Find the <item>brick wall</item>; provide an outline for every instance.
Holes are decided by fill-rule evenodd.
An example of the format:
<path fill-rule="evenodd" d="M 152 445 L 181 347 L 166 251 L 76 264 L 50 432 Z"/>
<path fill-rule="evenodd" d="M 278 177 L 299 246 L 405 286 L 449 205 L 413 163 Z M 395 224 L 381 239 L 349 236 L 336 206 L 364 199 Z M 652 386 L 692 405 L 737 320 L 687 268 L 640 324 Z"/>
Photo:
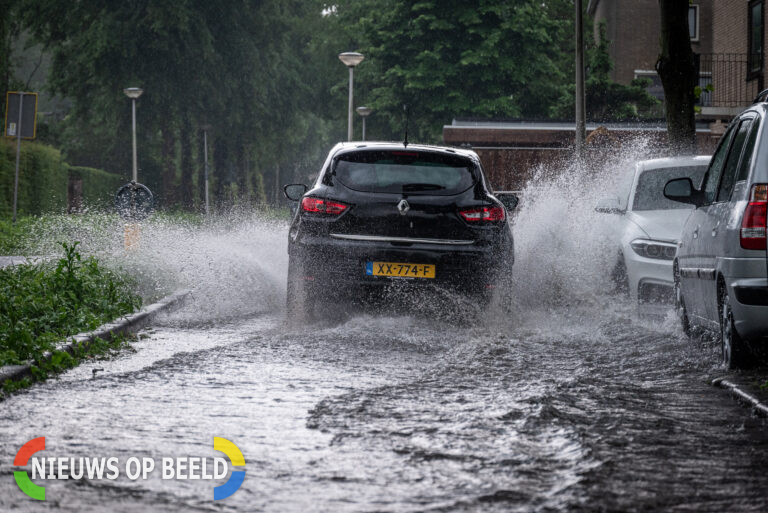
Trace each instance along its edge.
<path fill-rule="evenodd" d="M 474 127 L 446 126 L 443 130 L 444 144 L 452 146 L 470 146 L 479 156 L 487 176 L 495 190 L 522 190 L 540 165 L 555 173 L 566 168 L 566 164 L 574 158 L 574 130 L 561 128 L 513 129 Z M 620 150 L 622 146 L 632 147 L 636 141 L 642 141 L 648 146 L 648 153 L 644 158 L 668 157 L 666 130 L 625 130 L 617 129 L 608 131 L 611 135 L 601 143 L 591 144 L 586 147 L 587 158 L 599 162 L 606 159 L 606 151 L 610 156 Z M 698 154 L 711 154 L 720 135 L 701 130 L 697 134 Z"/>
<path fill-rule="evenodd" d="M 748 0 L 716 0 L 713 7 L 713 53 L 718 54 L 740 55 L 745 61 L 743 65 L 721 73 L 713 73 L 714 96 L 726 99 L 740 99 L 740 106 L 746 106 L 759 91 L 759 80 L 755 78 L 747 80 L 747 70 L 746 57 L 748 53 Z M 767 62 L 764 62 L 763 66 L 765 70 Z M 768 31 L 763 32 L 768 36 Z M 764 40 L 763 48 L 766 48 Z"/>
<path fill-rule="evenodd" d="M 658 0 L 595 0 L 593 10 L 595 22 L 595 39 L 599 35 L 597 26 L 600 21 L 605 21 L 610 42 L 610 54 L 614 63 L 613 80 L 626 85 L 634 78 L 636 69 L 654 70 L 660 49 L 660 16 Z M 712 53 L 712 32 L 713 0 L 694 0 L 693 4 L 699 5 L 699 42 L 692 42 L 692 50 L 696 53 Z M 713 3 L 717 4 L 722 0 L 718 0 Z"/>
<path fill-rule="evenodd" d="M 748 4 L 747 0 L 716 0 L 713 9 L 713 53 L 747 54 L 747 10 Z"/>

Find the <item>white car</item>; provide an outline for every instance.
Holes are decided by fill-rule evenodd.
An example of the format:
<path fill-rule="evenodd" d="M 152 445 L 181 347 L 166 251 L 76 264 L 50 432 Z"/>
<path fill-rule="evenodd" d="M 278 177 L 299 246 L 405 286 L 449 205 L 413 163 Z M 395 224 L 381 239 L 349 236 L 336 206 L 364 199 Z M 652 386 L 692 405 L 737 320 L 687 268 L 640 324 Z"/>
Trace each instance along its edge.
<path fill-rule="evenodd" d="M 710 160 L 711 156 L 665 158 L 636 162 L 631 187 L 620 196 L 601 200 L 595 209 L 599 212 L 621 215 L 619 256 L 612 277 L 619 291 L 626 293 L 639 304 L 649 308 L 653 305 L 674 306 L 674 288 L 673 265 L 682 228 L 692 210 L 692 206 L 670 200 L 664 196 L 664 187 L 669 180 L 680 177 L 690 177 L 694 184 L 700 184 Z"/>

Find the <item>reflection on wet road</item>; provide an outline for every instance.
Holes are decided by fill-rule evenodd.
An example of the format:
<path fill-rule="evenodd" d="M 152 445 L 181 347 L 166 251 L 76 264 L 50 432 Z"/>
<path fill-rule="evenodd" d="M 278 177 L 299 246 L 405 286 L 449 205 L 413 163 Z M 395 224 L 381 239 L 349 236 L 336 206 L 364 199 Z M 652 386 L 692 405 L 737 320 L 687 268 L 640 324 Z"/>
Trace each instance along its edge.
<path fill-rule="evenodd" d="M 675 334 L 674 321 L 644 323 L 633 318 L 630 308 L 612 301 L 609 308 L 582 304 L 529 310 L 474 328 L 411 317 L 358 315 L 339 323 L 287 328 L 280 312 L 233 318 L 223 322 L 196 322 L 179 313 L 115 360 L 84 365 L 0 403 L 1 452 L 0 509 L 104 511 L 252 510 L 257 511 L 500 511 L 611 510 L 764 511 L 768 508 L 768 428 L 706 380 L 722 374 L 714 343 L 689 341 Z M 211 439 L 217 435 L 234 441 L 245 454 L 247 474 L 242 488 L 227 500 L 213 504 L 211 481 L 47 481 L 48 501 L 34 504 L 17 489 L 8 464 L 24 441 L 46 435 L 48 456 L 215 456 Z M 105 368 L 94 377 L 93 368 Z"/>

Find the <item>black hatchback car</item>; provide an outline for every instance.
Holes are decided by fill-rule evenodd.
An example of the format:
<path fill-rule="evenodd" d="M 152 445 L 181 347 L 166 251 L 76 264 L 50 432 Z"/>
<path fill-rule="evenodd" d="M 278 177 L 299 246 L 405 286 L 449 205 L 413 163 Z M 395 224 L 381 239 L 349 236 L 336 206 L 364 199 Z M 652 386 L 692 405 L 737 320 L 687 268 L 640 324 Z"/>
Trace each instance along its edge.
<path fill-rule="evenodd" d="M 340 143 L 331 150 L 313 187 L 297 184 L 285 185 L 284 190 L 287 199 L 299 202 L 289 230 L 289 261 L 287 299 L 289 317 L 317 315 L 319 307 L 342 300 L 375 296 L 388 285 L 424 288 L 436 286 L 467 295 L 484 305 L 490 299 L 493 289 L 510 277 L 514 257 L 513 240 L 508 213 L 518 202 L 513 194 L 493 194 L 483 172 L 478 156 L 472 151 L 434 146 L 366 142 L 362 143 Z"/>

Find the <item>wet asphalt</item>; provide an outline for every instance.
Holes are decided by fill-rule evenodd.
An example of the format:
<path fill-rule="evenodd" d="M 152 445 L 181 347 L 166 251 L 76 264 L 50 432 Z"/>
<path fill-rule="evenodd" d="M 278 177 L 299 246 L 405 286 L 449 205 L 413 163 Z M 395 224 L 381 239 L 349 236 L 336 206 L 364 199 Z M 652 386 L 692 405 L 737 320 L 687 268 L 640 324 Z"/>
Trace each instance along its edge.
<path fill-rule="evenodd" d="M 0 402 L 0 511 L 268 511 L 272 512 L 561 511 L 768 511 L 768 425 L 708 381 L 728 373 L 719 365 L 717 344 L 709 340 L 688 340 L 679 333 L 674 317 L 643 319 L 624 300 L 608 298 L 554 305 L 515 305 L 511 311 L 492 311 L 473 325 L 459 316 L 370 311 L 298 326 L 287 324 L 280 306 L 228 317 L 201 318 L 194 309 L 173 314 L 115 358 L 87 363 Z M 37 436 L 46 436 L 46 457 L 219 456 L 212 448 L 213 436 L 226 437 L 243 450 L 247 474 L 242 488 L 225 501 L 211 501 L 214 482 L 147 479 L 45 481 L 47 501 L 35 502 L 18 491 L 10 464 L 22 443 Z"/>

